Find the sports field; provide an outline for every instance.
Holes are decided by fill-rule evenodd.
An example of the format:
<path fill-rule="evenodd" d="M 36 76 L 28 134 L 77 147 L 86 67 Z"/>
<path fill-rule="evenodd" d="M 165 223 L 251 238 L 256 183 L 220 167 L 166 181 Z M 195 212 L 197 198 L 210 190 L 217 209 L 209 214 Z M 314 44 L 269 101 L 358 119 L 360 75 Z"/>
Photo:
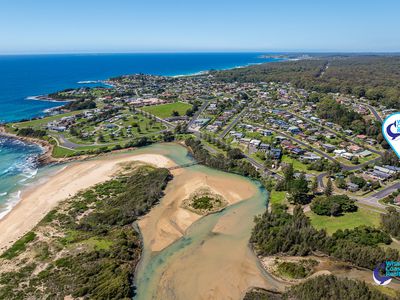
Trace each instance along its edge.
<path fill-rule="evenodd" d="M 159 117 L 163 119 L 170 117 L 172 117 L 173 112 L 176 111 L 178 112 L 180 116 L 181 116 L 185 115 L 187 110 L 193 107 L 192 106 L 192 105 L 182 102 L 176 102 L 172 103 L 164 104 L 149 106 L 144 107 L 141 109 Z"/>

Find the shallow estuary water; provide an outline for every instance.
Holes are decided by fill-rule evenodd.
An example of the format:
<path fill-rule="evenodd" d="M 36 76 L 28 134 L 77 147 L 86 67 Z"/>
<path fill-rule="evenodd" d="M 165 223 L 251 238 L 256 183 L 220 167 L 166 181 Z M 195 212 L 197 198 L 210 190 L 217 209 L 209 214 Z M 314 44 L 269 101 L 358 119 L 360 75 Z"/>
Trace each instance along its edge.
<path fill-rule="evenodd" d="M 142 231 L 144 242 L 144 250 L 141 262 L 138 267 L 136 279 L 137 293 L 136 299 L 241 299 L 248 288 L 255 286 L 273 289 L 281 290 L 282 286 L 261 269 L 257 259 L 249 247 L 248 243 L 251 232 L 254 217 L 264 212 L 269 194 L 259 184 L 244 177 L 218 171 L 202 166 L 194 166 L 189 168 L 182 169 L 169 184 L 166 190 L 166 195 L 159 205 L 153 209 L 155 213 L 149 214 L 150 222 L 151 218 L 158 219 L 164 211 L 171 209 L 171 203 L 164 203 L 169 195 L 180 188 L 183 180 L 190 180 L 196 176 L 206 175 L 211 183 L 214 177 L 223 178 L 226 184 L 225 188 L 230 189 L 229 184 L 240 184 L 255 191 L 251 197 L 227 207 L 223 211 L 200 218 L 185 230 L 180 237 L 160 251 L 152 251 L 149 238 L 150 232 Z M 179 165 L 191 161 L 185 148 L 178 145 L 156 145 L 146 149 L 163 154 Z"/>

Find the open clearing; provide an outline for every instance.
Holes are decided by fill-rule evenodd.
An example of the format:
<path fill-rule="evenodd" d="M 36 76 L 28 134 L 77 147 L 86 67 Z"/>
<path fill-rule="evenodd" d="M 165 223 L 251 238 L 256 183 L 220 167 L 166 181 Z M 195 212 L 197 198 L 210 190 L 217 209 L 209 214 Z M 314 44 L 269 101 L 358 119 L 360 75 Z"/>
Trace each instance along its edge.
<path fill-rule="evenodd" d="M 142 110 L 143 110 L 163 119 L 167 118 L 172 116 L 173 111 L 177 111 L 178 112 L 180 116 L 185 115 L 187 110 L 193 107 L 192 106 L 192 105 L 182 102 L 176 102 L 172 103 L 164 104 L 143 107 Z"/>
<path fill-rule="evenodd" d="M 353 213 L 346 213 L 342 216 L 336 217 L 320 216 L 312 212 L 307 212 L 307 215 L 310 219 L 313 226 L 318 229 L 326 229 L 328 234 L 332 234 L 336 231 L 340 229 L 351 229 L 360 226 L 365 225 L 367 226 L 378 227 L 380 223 L 380 213 L 373 211 L 359 205 L 358 211 Z"/>

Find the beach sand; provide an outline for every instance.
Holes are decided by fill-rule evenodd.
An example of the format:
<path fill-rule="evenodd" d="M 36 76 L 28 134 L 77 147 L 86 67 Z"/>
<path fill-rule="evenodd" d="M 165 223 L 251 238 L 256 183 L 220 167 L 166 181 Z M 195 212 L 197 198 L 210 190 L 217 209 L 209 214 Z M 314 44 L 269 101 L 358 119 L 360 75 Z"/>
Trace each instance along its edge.
<path fill-rule="evenodd" d="M 68 165 L 49 178 L 42 184 L 28 189 L 22 193 L 20 202 L 3 218 L 0 221 L 0 252 L 5 250 L 21 237 L 29 231 L 51 210 L 57 206 L 57 204 L 80 191 L 102 182 L 109 180 L 124 164 L 135 161 L 147 163 L 160 167 L 169 167 L 174 165 L 174 162 L 163 156 L 158 154 L 142 154 L 138 155 L 130 154 L 121 154 L 102 157 L 98 159 L 81 162 L 75 162 Z"/>

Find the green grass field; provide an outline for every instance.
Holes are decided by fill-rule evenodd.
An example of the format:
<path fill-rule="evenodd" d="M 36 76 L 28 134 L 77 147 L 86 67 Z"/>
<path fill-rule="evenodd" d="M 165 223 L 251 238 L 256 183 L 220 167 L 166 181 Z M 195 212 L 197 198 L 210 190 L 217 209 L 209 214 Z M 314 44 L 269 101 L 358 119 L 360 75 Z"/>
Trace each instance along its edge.
<path fill-rule="evenodd" d="M 271 204 L 282 204 L 286 198 L 286 191 L 272 191 L 271 193 L 270 191 L 269 202 Z"/>
<path fill-rule="evenodd" d="M 328 234 L 332 234 L 339 229 L 351 229 L 363 225 L 369 226 L 378 227 L 380 223 L 380 213 L 368 209 L 360 205 L 358 211 L 353 213 L 347 213 L 342 216 L 338 217 L 320 216 L 310 211 L 305 214 L 310 218 L 312 226 L 318 229 L 326 229 Z"/>
<path fill-rule="evenodd" d="M 148 135 L 159 132 L 166 127 L 160 123 L 140 114 L 134 115 L 125 110 L 124 115 L 124 119 L 122 119 L 113 123 L 117 127 L 110 129 L 104 128 L 105 125 L 110 125 L 110 122 L 101 122 L 95 126 L 91 123 L 80 127 L 80 131 L 83 133 L 94 133 L 94 135 L 87 137 L 89 138 L 82 139 L 76 136 L 72 136 L 68 131 L 62 134 L 70 141 L 77 144 L 88 145 L 92 144 L 96 141 L 100 144 L 116 143 L 130 140 L 130 139 Z M 135 124 L 130 133 L 128 131 L 128 126 L 132 125 Z M 103 141 L 98 140 L 100 133 L 103 137 Z"/>
<path fill-rule="evenodd" d="M 307 169 L 307 165 L 303 163 L 296 159 L 290 157 L 286 155 L 283 155 L 282 158 L 282 162 L 289 163 L 290 163 L 294 166 L 293 167 L 295 170 L 311 174 L 318 174 L 322 172 L 320 172 L 313 170 L 309 170 Z"/>
<path fill-rule="evenodd" d="M 67 157 L 75 153 L 75 151 L 65 148 L 57 146 L 56 145 L 53 149 L 52 156 L 56 158 L 60 158 Z"/>
<path fill-rule="evenodd" d="M 177 111 L 181 116 L 186 114 L 186 111 L 191 108 L 192 108 L 192 105 L 186 103 L 180 102 L 175 102 L 173 103 L 172 103 L 157 105 L 143 107 L 142 110 L 143 110 L 159 117 L 164 119 L 172 116 L 173 111 Z"/>

